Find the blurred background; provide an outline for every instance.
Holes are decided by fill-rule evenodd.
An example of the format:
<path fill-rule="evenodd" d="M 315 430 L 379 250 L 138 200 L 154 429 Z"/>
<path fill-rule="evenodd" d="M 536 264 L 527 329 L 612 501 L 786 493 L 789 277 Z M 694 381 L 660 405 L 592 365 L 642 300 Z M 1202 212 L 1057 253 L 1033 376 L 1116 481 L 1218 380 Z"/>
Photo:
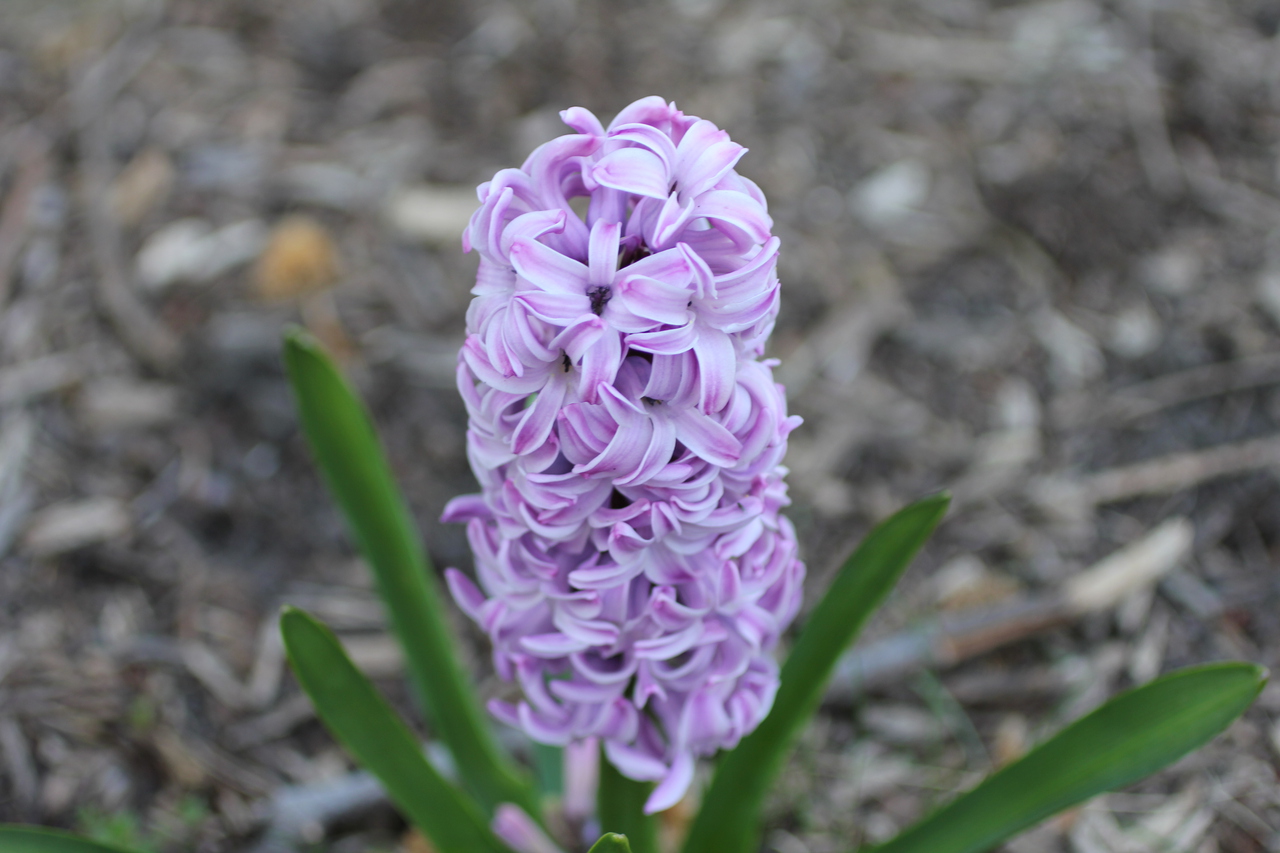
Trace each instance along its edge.
<path fill-rule="evenodd" d="M 304 322 L 337 353 L 369 402 L 437 566 L 470 566 L 463 531 L 436 521 L 447 499 L 472 489 L 453 368 L 476 261 L 458 246 L 479 183 L 562 131 L 556 112 L 580 104 L 607 118 L 633 99 L 656 93 L 720 125 L 751 150 L 738 168 L 765 189 L 782 243 L 783 308 L 771 349 L 803 427 L 792 435 L 790 482 L 813 598 L 870 523 L 939 487 L 955 491 L 955 509 L 839 677 L 769 806 L 766 849 L 783 853 L 841 852 L 885 836 L 1113 692 L 1177 666 L 1229 657 L 1280 663 L 1280 162 L 1280 7 L 1272 0 L 690 0 L 479 2 L 464 0 L 4 0 L 0 15 L 0 820 L 64 825 L 155 851 L 424 850 L 320 726 L 284 667 L 273 620 L 283 601 L 309 608 L 338 629 L 363 667 L 412 715 L 381 609 L 299 435 L 277 350 L 283 325 Z M 1273 688 L 1221 740 L 1136 789 L 1097 800 L 1008 846 L 1016 853 L 1280 852 L 1280 690 Z M 481 637 L 458 619 L 480 690 L 500 695 Z M 1097 564 L 1121 583 L 1081 584 Z M 665 815 L 674 836 L 689 810 Z"/>

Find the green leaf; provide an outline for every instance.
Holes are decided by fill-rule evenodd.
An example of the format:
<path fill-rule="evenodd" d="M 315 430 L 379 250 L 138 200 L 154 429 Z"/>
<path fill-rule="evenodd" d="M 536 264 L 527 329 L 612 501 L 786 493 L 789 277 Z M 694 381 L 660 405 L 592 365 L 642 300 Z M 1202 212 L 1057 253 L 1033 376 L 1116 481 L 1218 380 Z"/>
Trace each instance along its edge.
<path fill-rule="evenodd" d="M 1212 739 L 1248 708 L 1265 684 L 1265 669 L 1247 663 L 1226 663 L 1183 669 L 1126 692 L 1071 725 L 884 845 L 873 848 L 875 853 L 978 853 L 989 850 L 1024 829 L 1097 794 L 1129 785 L 1173 762 Z"/>
<path fill-rule="evenodd" d="M 633 853 L 625 835 L 614 833 L 605 833 L 590 849 L 587 853 Z"/>
<path fill-rule="evenodd" d="M 653 788 L 652 784 L 632 780 L 622 775 L 609 761 L 601 748 L 597 800 L 597 812 L 601 831 L 608 833 L 616 833 L 625 837 L 630 849 L 637 853 L 658 853 L 657 821 L 652 817 L 644 814 L 643 807 Z"/>
<path fill-rule="evenodd" d="M 430 727 L 454 755 L 463 785 L 490 814 L 499 802 L 513 802 L 532 815 L 539 814 L 531 783 L 522 777 L 498 744 L 454 652 L 453 638 L 448 630 L 437 581 L 420 544 L 418 533 L 392 476 L 370 418 L 361 402 L 313 337 L 298 329 L 286 334 L 284 356 L 304 430 L 330 489 L 344 512 L 357 545 L 371 567 L 420 694 Z"/>
<path fill-rule="evenodd" d="M 0 825 L 0 853 L 131 853 L 124 848 L 86 839 L 66 832 L 33 826 Z"/>
<path fill-rule="evenodd" d="M 831 586 L 806 623 L 781 672 L 780 686 L 771 712 L 754 732 L 743 739 L 737 748 L 723 755 L 683 848 L 686 853 L 744 853 L 755 849 L 761 803 L 799 734 L 818 707 L 835 664 L 872 612 L 879 606 L 943 516 L 949 503 L 948 494 L 928 497 L 904 509 L 875 527 L 844 565 Z"/>
<path fill-rule="evenodd" d="M 383 785 L 403 814 L 428 837 L 442 853 L 505 853 L 506 847 L 494 836 L 478 806 L 440 775 L 425 757 L 418 740 L 380 694 L 350 660 L 335 634 L 304 611 L 286 606 L 281 617 L 281 631 L 292 668 L 326 726 Z"/>

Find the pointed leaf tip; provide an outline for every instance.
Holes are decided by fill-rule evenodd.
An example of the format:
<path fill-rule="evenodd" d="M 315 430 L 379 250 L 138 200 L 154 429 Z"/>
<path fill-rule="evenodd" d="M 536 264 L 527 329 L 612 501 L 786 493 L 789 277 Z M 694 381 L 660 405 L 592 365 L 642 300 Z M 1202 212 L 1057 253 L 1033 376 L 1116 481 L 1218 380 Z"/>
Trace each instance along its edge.
<path fill-rule="evenodd" d="M 590 848 L 589 853 L 631 853 L 631 848 L 625 835 L 614 833 L 606 833 Z"/>
<path fill-rule="evenodd" d="M 1120 695 L 1070 725 L 1016 761 L 870 853 L 982 853 L 1047 818 L 1103 792 L 1127 786 L 1176 761 L 1222 732 L 1250 706 L 1265 684 L 1266 670 L 1254 664 L 1231 662 L 1188 668 L 1162 677 Z"/>

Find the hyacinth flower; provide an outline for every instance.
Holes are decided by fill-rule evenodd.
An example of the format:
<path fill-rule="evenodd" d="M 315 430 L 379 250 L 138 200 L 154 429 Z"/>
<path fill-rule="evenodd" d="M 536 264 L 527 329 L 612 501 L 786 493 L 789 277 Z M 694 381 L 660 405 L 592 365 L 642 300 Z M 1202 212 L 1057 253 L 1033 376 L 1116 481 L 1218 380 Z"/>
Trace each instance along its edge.
<path fill-rule="evenodd" d="M 595 841 L 590 853 L 659 853 L 658 834 L 649 814 L 675 804 L 691 786 L 697 759 L 719 752 L 716 768 L 682 844 L 683 853 L 748 853 L 758 848 L 760 808 L 798 735 L 818 706 L 837 661 L 946 512 L 946 496 L 927 497 L 877 525 L 841 567 L 778 665 L 773 656 L 800 606 L 804 572 L 793 529 L 781 512 L 788 502 L 782 464 L 788 434 L 797 427 L 763 352 L 778 309 L 777 243 L 760 189 L 734 170 L 745 152 L 721 130 L 655 97 L 627 106 L 607 127 L 581 107 L 561 114 L 571 130 L 485 184 L 462 244 L 480 257 L 457 379 L 469 415 L 468 456 L 482 491 L 450 502 L 445 519 L 464 523 L 475 555 L 475 580 L 449 569 L 444 578 L 458 606 L 488 633 L 498 674 L 519 686 L 518 700 L 489 702 L 490 714 L 533 740 L 537 782 L 500 745 L 455 652 L 440 590 L 364 407 L 317 342 L 301 330 L 286 335 L 285 359 L 305 434 L 379 587 L 431 734 L 452 760 L 441 766 L 429 759 L 421 741 L 351 662 L 336 635 L 300 609 L 286 608 L 280 626 L 291 666 L 327 728 L 378 778 L 402 814 L 442 853 L 557 853 Z M 875 853 L 981 853 L 1063 809 L 1142 778 L 1210 740 L 1245 710 L 1266 683 L 1263 669 L 1247 663 L 1222 663 L 1176 671 L 1116 697 L 879 847 Z M 0 849 L 6 853 L 123 853 L 120 848 L 41 828 L 0 826 Z"/>
<path fill-rule="evenodd" d="M 651 813 L 670 807 L 688 791 L 696 759 L 736 745 L 770 711 L 779 680 L 773 649 L 800 606 L 804 573 L 792 527 L 779 511 L 788 504 L 782 464 L 787 436 L 797 425 L 762 353 L 778 310 L 777 241 L 760 190 L 733 169 L 745 151 L 711 122 L 688 116 L 655 97 L 626 107 L 607 128 L 582 108 L 561 114 L 575 131 L 539 147 L 519 170 L 504 170 L 478 189 L 480 204 L 462 241 L 481 261 L 457 378 L 469 415 L 468 452 L 483 492 L 451 502 L 444 519 L 467 522 L 479 585 L 454 569 L 445 573 L 456 603 L 490 635 L 497 672 L 519 683 L 524 697 L 516 703 L 490 702 L 493 715 L 542 743 L 562 746 L 599 737 L 609 762 L 632 780 L 658 782 L 644 808 Z"/>

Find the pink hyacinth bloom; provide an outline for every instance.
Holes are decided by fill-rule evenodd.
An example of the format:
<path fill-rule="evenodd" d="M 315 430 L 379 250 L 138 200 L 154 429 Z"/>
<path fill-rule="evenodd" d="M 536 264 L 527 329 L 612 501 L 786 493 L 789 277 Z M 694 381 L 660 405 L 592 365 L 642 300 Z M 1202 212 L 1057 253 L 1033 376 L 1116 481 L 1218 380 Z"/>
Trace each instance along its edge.
<path fill-rule="evenodd" d="M 782 463 L 788 433 L 798 426 L 762 352 L 778 311 L 777 242 L 761 191 L 733 169 L 745 150 L 712 124 L 651 96 L 626 107 L 608 128 L 581 107 L 560 114 L 574 131 L 537 148 L 520 169 L 505 169 L 478 189 L 480 203 L 462 242 L 481 256 L 457 378 L 469 414 L 468 457 L 483 491 L 451 501 L 444 518 L 465 523 L 476 560 L 476 581 L 451 568 L 446 577 L 457 604 L 489 634 L 499 674 L 520 684 L 522 700 L 490 703 L 494 715 L 544 744 L 602 743 L 607 759 L 629 778 L 657 782 L 645 810 L 653 814 L 678 802 L 692 781 L 696 759 L 734 746 L 768 714 L 779 683 L 773 648 L 799 608 L 804 571 L 792 526 L 779 512 L 788 503 Z M 522 822 L 507 813 L 503 835 L 517 835 Z"/>

